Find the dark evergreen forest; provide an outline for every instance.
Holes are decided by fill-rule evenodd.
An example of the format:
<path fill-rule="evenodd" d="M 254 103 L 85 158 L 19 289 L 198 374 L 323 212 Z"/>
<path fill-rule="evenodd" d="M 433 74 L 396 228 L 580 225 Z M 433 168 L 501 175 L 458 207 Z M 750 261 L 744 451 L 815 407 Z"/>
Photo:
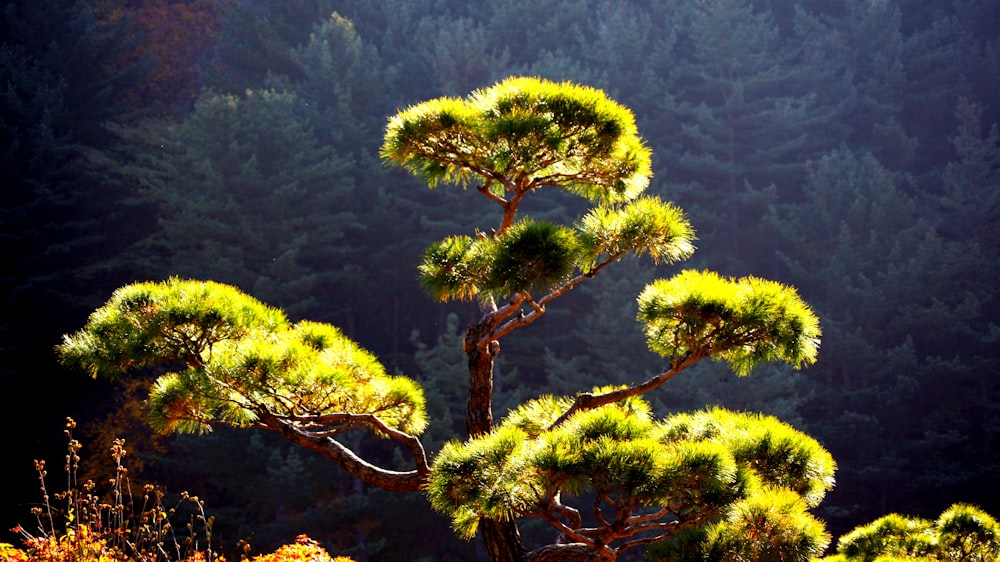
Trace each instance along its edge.
<path fill-rule="evenodd" d="M 230 283 L 297 318 L 334 323 L 389 366 L 424 383 L 433 422 L 424 442 L 432 450 L 464 432 L 466 368 L 460 332 L 477 314 L 476 305 L 440 305 L 420 289 L 416 269 L 423 247 L 451 233 L 488 230 L 498 217 L 480 215 L 456 189 L 430 193 L 412 177 L 384 167 L 377 156 L 387 116 L 422 99 L 467 93 L 513 74 L 592 85 L 633 110 L 654 157 L 653 193 L 686 209 L 699 236 L 693 265 L 732 275 L 760 275 L 795 286 L 821 317 L 823 335 L 819 363 L 801 372 L 772 366 L 738 379 L 716 364 L 697 367 L 648 397 L 662 413 L 714 405 L 772 414 L 817 438 L 838 460 L 837 486 L 817 511 L 835 536 L 891 511 L 932 518 L 956 501 L 970 502 L 1000 516 L 1000 289 L 1000 2 L 993 0 L 475 0 L 237 0 L 231 1 L 19 0 L 4 2 L 0 20 L 0 371 L 4 392 L 5 461 L 0 542 L 16 540 L 10 530 L 40 500 L 32 459 L 48 459 L 52 478 L 61 479 L 62 427 L 68 415 L 88 430 L 83 455 L 93 463 L 109 463 L 101 439 L 118 434 L 130 443 L 133 477 L 204 497 L 224 546 L 246 537 L 263 552 L 305 531 L 333 551 L 364 560 L 471 560 L 477 546 L 456 539 L 423 498 L 367 490 L 329 462 L 268 435 L 220 431 L 204 437 L 155 438 L 136 415 L 136 386 L 95 381 L 58 367 L 53 348 L 120 285 L 175 276 Z M 640 380 L 659 368 L 635 321 L 636 296 L 645 283 L 671 269 L 636 259 L 560 302 L 542 321 L 506 344 L 499 368 L 498 413 L 537 395 Z M 555 194 L 531 213 L 576 217 L 577 201 Z M 355 445 L 392 461 L 394 450 L 376 440 Z"/>

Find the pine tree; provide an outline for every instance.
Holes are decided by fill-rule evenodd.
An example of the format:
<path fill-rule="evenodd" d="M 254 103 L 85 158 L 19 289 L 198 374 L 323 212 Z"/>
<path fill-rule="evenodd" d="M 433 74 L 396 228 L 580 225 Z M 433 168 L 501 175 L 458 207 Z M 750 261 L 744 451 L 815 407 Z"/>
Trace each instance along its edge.
<path fill-rule="evenodd" d="M 327 266 L 345 232 L 357 226 L 348 201 L 353 182 L 349 175 L 350 160 L 319 144 L 303 103 L 294 94 L 258 89 L 242 96 L 208 95 L 199 100 L 194 112 L 181 123 L 153 123 L 121 132 L 131 146 L 122 159 L 112 164 L 112 169 L 140 187 L 142 196 L 158 208 L 159 230 L 135 248 L 146 260 L 147 274 L 157 279 L 172 276 L 213 277 L 255 291 L 295 311 L 305 311 L 316 304 L 309 295 L 316 284 L 339 273 Z"/>
<path fill-rule="evenodd" d="M 365 485 L 400 492 L 425 491 L 434 507 L 450 518 L 459 536 L 470 538 L 481 531 L 490 559 L 543 561 L 595 555 L 610 561 L 652 542 L 668 541 L 683 527 L 698 533 L 705 551 L 778 551 L 799 557 L 819 554 L 829 540 L 821 523 L 809 513 L 833 485 L 834 461 L 818 442 L 775 419 L 714 409 L 657 420 L 642 397 L 694 364 L 713 358 L 743 376 L 763 363 L 784 362 L 798 368 L 815 362 L 820 332 L 816 316 L 791 287 L 754 277 L 735 279 L 690 269 L 646 285 L 639 296 L 636 314 L 649 347 L 667 366 L 643 381 L 600 387 L 571 396 L 543 396 L 516 407 L 500 425 L 492 422 L 500 339 L 537 321 L 557 299 L 633 253 L 669 265 L 691 255 L 693 231 L 680 209 L 656 197 L 642 196 L 650 171 L 649 150 L 639 137 L 630 111 L 594 88 L 533 78 L 511 78 L 462 98 L 439 98 L 401 110 L 388 123 L 381 152 L 386 161 L 411 171 L 429 186 L 475 185 L 474 194 L 499 207 L 496 231 L 474 235 L 453 234 L 427 247 L 418 270 L 425 289 L 439 301 L 478 301 L 480 317 L 466 329 L 462 342 L 469 378 L 465 442 L 449 441 L 431 464 L 419 436 L 427 426 L 425 393 L 413 379 L 390 374 L 376 358 L 329 323 L 297 321 L 228 284 L 174 278 L 122 287 L 57 349 L 64 363 L 99 377 L 117 378 L 158 364 L 175 368 L 155 381 L 148 401 L 151 426 L 162 432 L 203 433 L 216 426 L 264 428 L 330 458 Z M 589 201 L 590 209 L 569 226 L 550 218 L 524 218 L 521 203 L 539 190 L 564 191 Z M 408 470 L 366 460 L 350 432 L 363 429 L 388 439 L 407 453 Z M 517 519 L 539 519 L 558 537 L 530 551 L 520 541 Z M 223 137 L 230 132 L 211 119 L 253 102 L 220 95 L 200 118 L 218 125 L 209 131 Z M 254 164 L 256 158 L 226 158 L 239 146 L 212 143 L 223 150 L 216 163 Z M 293 97 L 256 92 L 267 103 L 289 102 Z M 758 536 L 739 548 L 740 536 Z"/>
<path fill-rule="evenodd" d="M 293 0 L 277 3 L 241 0 L 236 2 L 219 4 L 219 30 L 215 42 L 215 55 L 205 63 L 206 84 L 219 92 L 239 95 L 248 89 L 277 86 L 282 79 L 299 80 L 301 69 L 293 60 L 293 50 L 306 44 L 314 27 L 327 20 L 334 11 L 333 0 Z"/>
<path fill-rule="evenodd" d="M 842 120 L 849 125 L 848 145 L 867 149 L 881 162 L 892 169 L 900 169 L 910 166 L 916 156 L 917 142 L 901 124 L 904 97 L 899 94 L 909 90 L 904 63 L 905 41 L 901 28 L 902 13 L 894 3 L 855 1 L 842 4 L 842 9 L 831 14 L 821 10 L 830 9 L 829 3 L 819 3 L 809 11 L 798 9 L 794 20 L 795 32 L 802 44 L 801 52 L 809 65 L 826 70 L 817 81 L 819 91 L 827 95 L 842 96 L 847 101 Z M 850 78 L 850 88 L 843 90 L 826 90 L 842 76 Z"/>
<path fill-rule="evenodd" d="M 690 23 L 678 41 L 677 58 L 667 82 L 662 107 L 673 126 L 660 130 L 653 142 L 672 183 L 689 184 L 681 201 L 690 211 L 700 228 L 702 245 L 730 260 L 740 260 L 739 269 L 745 269 L 748 263 L 767 265 L 767 256 L 754 253 L 757 248 L 766 246 L 759 232 L 759 223 L 773 201 L 796 199 L 807 161 L 846 139 L 846 130 L 837 123 L 846 102 L 840 92 L 850 92 L 841 76 L 824 96 L 813 93 L 813 85 L 826 69 L 809 65 L 800 59 L 801 46 L 781 36 L 770 12 L 758 9 L 744 0 L 719 0 L 690 5 Z"/>

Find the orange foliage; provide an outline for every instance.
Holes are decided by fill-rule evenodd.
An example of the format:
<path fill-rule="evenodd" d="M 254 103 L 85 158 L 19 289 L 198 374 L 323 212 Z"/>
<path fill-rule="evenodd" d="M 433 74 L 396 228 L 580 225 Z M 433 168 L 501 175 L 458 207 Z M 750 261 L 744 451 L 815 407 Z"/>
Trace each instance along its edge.
<path fill-rule="evenodd" d="M 18 549 L 9 544 L 0 543 L 0 562 L 134 562 L 133 560 L 115 549 L 107 547 L 106 541 L 97 534 L 90 533 L 87 527 L 83 526 L 77 531 L 70 531 L 60 537 L 30 537 L 25 540 L 25 549 Z M 349 558 L 340 556 L 333 558 L 316 542 L 304 535 L 299 535 L 295 543 L 279 547 L 274 553 L 252 557 L 251 562 L 354 562 Z M 195 552 L 178 562 L 205 562 L 209 559 L 204 552 Z M 225 557 L 218 556 L 210 558 L 215 562 L 226 562 Z"/>
<path fill-rule="evenodd" d="M 118 54 L 119 60 L 111 63 L 123 68 L 151 54 L 157 62 L 142 85 L 133 92 L 132 107 L 163 110 L 173 107 L 188 108 L 200 91 L 199 72 L 199 60 L 209 54 L 212 47 L 211 35 L 219 21 L 214 0 L 179 1 L 175 0 L 127 0 L 126 9 L 134 16 L 134 31 L 130 38 L 136 42 L 135 51 Z M 117 0 L 100 0 L 96 3 L 105 22 L 112 23 L 125 16 Z"/>
<path fill-rule="evenodd" d="M 173 559 L 166 557 L 167 550 L 176 550 L 180 562 L 226 562 L 226 558 L 211 551 L 211 528 L 214 517 L 208 517 L 204 511 L 204 501 L 182 492 L 181 501 L 195 505 L 196 517 L 187 526 L 188 531 L 195 532 L 194 520 L 200 521 L 205 529 L 205 550 L 197 550 L 199 543 L 190 537 L 184 541 L 183 553 L 173 533 L 171 519 L 177 508 L 168 508 L 161 503 L 163 494 L 147 484 L 142 513 L 131 513 L 120 492 L 127 472 L 122 462 L 125 456 L 123 439 L 115 439 L 111 449 L 116 468 L 114 477 L 109 481 L 114 492 L 108 504 L 95 494 L 92 480 L 77 487 L 81 443 L 72 437 L 77 423 L 68 417 L 64 433 L 69 440 L 65 468 L 71 487 L 65 491 L 50 494 L 46 484 L 47 473 L 44 461 L 35 460 L 43 497 L 42 507 L 32 507 L 31 512 L 38 522 L 37 536 L 21 525 L 11 530 L 21 536 L 22 548 L 0 542 L 0 562 L 156 562 Z M 346 557 L 332 558 L 319 544 L 303 534 L 298 536 L 295 543 L 281 547 L 273 553 L 254 557 L 248 562 L 354 562 Z"/>
<path fill-rule="evenodd" d="M 340 556 L 333 558 L 317 543 L 304 534 L 298 536 L 295 544 L 285 545 L 270 554 L 253 557 L 252 562 L 353 562 L 350 558 Z"/>
<path fill-rule="evenodd" d="M 0 560 L 7 562 L 28 562 L 30 560 L 25 552 L 7 543 L 0 543 Z"/>
<path fill-rule="evenodd" d="M 48 536 L 34 537 L 27 534 L 20 528 L 13 529 L 26 537 L 24 541 L 25 549 L 21 551 L 7 544 L 0 545 L 0 560 L 8 561 L 59 562 L 125 562 L 129 559 L 118 550 L 108 546 L 106 540 L 99 534 L 90 532 L 87 525 L 69 529 L 61 536 Z"/>

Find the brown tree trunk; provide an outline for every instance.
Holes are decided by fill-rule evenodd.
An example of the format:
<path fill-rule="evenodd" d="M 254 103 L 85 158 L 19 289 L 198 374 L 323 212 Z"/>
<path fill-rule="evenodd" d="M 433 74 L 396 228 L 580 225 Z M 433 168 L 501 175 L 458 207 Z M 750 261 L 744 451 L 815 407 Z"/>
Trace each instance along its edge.
<path fill-rule="evenodd" d="M 470 438 L 488 433 L 493 429 L 492 399 L 493 387 L 493 368 L 495 358 L 499 352 L 499 342 L 491 338 L 496 323 L 491 316 L 487 315 L 477 324 L 470 327 L 465 335 L 464 348 L 468 358 L 470 384 L 467 413 L 467 428 Z M 517 526 L 513 520 L 501 521 L 482 519 L 479 526 L 491 562 L 522 562 L 524 553 Z"/>
<path fill-rule="evenodd" d="M 499 350 L 499 342 L 491 340 L 493 323 L 486 319 L 468 329 L 464 343 L 464 349 L 468 357 L 469 381 L 469 395 L 467 405 L 467 430 L 470 437 L 474 437 L 488 433 L 493 429 L 492 403 L 493 383 L 493 368 L 494 360 Z"/>
<path fill-rule="evenodd" d="M 491 562 L 522 562 L 524 553 L 516 523 L 512 521 L 497 521 L 484 519 L 480 522 L 479 527 Z"/>

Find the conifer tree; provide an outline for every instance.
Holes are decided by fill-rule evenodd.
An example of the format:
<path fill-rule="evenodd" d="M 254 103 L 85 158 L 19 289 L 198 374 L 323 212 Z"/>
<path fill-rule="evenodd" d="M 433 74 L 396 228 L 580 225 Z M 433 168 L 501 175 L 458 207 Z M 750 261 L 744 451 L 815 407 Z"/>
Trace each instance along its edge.
<path fill-rule="evenodd" d="M 989 514 L 977 507 L 969 504 L 958 503 L 950 506 L 934 521 L 895 513 L 883 516 L 869 523 L 857 527 L 840 538 L 837 545 L 837 554 L 820 559 L 821 562 L 854 562 L 906 560 L 924 560 L 928 561 L 947 560 L 981 562 L 997 559 L 1000 554 L 1000 524 Z"/>
<path fill-rule="evenodd" d="M 215 42 L 215 54 L 205 65 L 207 86 L 224 93 L 240 94 L 249 88 L 276 87 L 275 80 L 290 79 L 294 81 L 301 78 L 300 69 L 292 59 L 293 50 L 306 44 L 314 27 L 327 20 L 334 11 L 332 0 L 293 0 L 286 2 L 276 3 L 243 1 L 219 4 L 219 29 Z"/>
<path fill-rule="evenodd" d="M 904 60 L 904 38 L 901 27 L 902 14 L 896 3 L 859 1 L 842 3 L 840 11 L 824 3 L 818 3 L 809 11 L 797 8 L 794 24 L 803 59 L 812 67 L 824 70 L 817 75 L 817 95 L 839 96 L 846 100 L 842 120 L 849 125 L 848 145 L 864 147 L 889 168 L 898 169 L 912 165 L 916 153 L 917 143 L 900 122 L 905 97 L 899 91 L 908 91 Z M 846 88 L 830 88 L 838 82 L 838 77 L 850 77 Z M 833 9 L 833 15 L 824 11 Z"/>
<path fill-rule="evenodd" d="M 720 0 L 689 5 L 688 24 L 682 28 L 676 60 L 670 71 L 660 109 L 675 126 L 660 129 L 654 143 L 672 182 L 688 184 L 683 201 L 701 226 L 702 239 L 722 258 L 745 270 L 749 263 L 767 264 L 769 256 L 755 253 L 768 246 L 759 233 L 760 220 L 774 201 L 795 198 L 808 161 L 845 140 L 847 131 L 838 121 L 851 95 L 842 75 L 820 96 L 812 87 L 829 69 L 802 63 L 801 46 L 781 34 L 771 13 L 745 0 Z"/>
<path fill-rule="evenodd" d="M 319 144 L 304 104 L 295 94 L 260 89 L 240 95 L 205 95 L 183 123 L 156 122 L 121 130 L 128 151 L 109 167 L 129 182 L 141 186 L 141 196 L 157 207 L 160 230 L 135 248 L 144 258 L 149 276 L 160 278 L 175 275 L 210 277 L 246 288 L 295 312 L 309 310 L 313 286 L 338 273 L 327 269 L 322 276 L 319 269 L 330 260 L 345 232 L 357 225 L 346 202 L 354 181 L 348 174 L 350 160 Z"/>
<path fill-rule="evenodd" d="M 772 418 L 714 409 L 657 420 L 642 396 L 703 359 L 715 359 L 742 376 L 763 363 L 786 362 L 798 368 L 815 362 L 820 332 L 816 316 L 791 287 L 753 277 L 735 279 L 691 269 L 647 284 L 638 297 L 637 315 L 650 350 L 664 358 L 665 369 L 644 380 L 594 388 L 571 396 L 540 396 L 513 409 L 500 424 L 494 424 L 495 368 L 502 338 L 537 321 L 557 299 L 634 253 L 670 265 L 692 254 L 693 229 L 678 207 L 643 193 L 649 182 L 649 150 L 638 135 L 631 112 L 594 88 L 533 78 L 511 78 L 462 98 L 440 98 L 406 108 L 389 119 L 381 154 L 389 162 L 409 170 L 432 187 L 460 185 L 497 208 L 493 229 L 450 236 L 427 247 L 418 271 L 425 288 L 439 301 L 477 301 L 479 313 L 462 338 L 469 380 L 465 441 L 450 440 L 431 463 L 418 436 L 427 426 L 425 394 L 413 379 L 389 374 L 376 358 L 328 323 L 289 321 L 285 314 L 226 284 L 173 278 L 122 287 L 58 348 L 63 362 L 96 376 L 115 378 L 159 364 L 172 369 L 157 380 L 148 399 L 151 425 L 162 432 L 205 432 L 216 426 L 265 428 L 330 458 L 367 485 L 400 492 L 425 491 L 433 506 L 452 519 L 456 532 L 467 539 L 481 532 L 491 560 L 543 562 L 587 557 L 610 561 L 652 543 L 671 541 L 683 529 L 704 551 L 766 553 L 806 557 L 820 554 L 828 541 L 822 523 L 809 514 L 833 485 L 834 460 L 815 440 Z M 572 224 L 524 217 L 522 204 L 541 190 L 561 190 L 582 197 L 591 207 Z M 372 463 L 349 446 L 348 433 L 359 429 L 387 438 L 408 451 L 412 469 L 402 471 Z M 520 542 L 518 519 L 540 519 L 556 536 L 530 550 Z"/>

